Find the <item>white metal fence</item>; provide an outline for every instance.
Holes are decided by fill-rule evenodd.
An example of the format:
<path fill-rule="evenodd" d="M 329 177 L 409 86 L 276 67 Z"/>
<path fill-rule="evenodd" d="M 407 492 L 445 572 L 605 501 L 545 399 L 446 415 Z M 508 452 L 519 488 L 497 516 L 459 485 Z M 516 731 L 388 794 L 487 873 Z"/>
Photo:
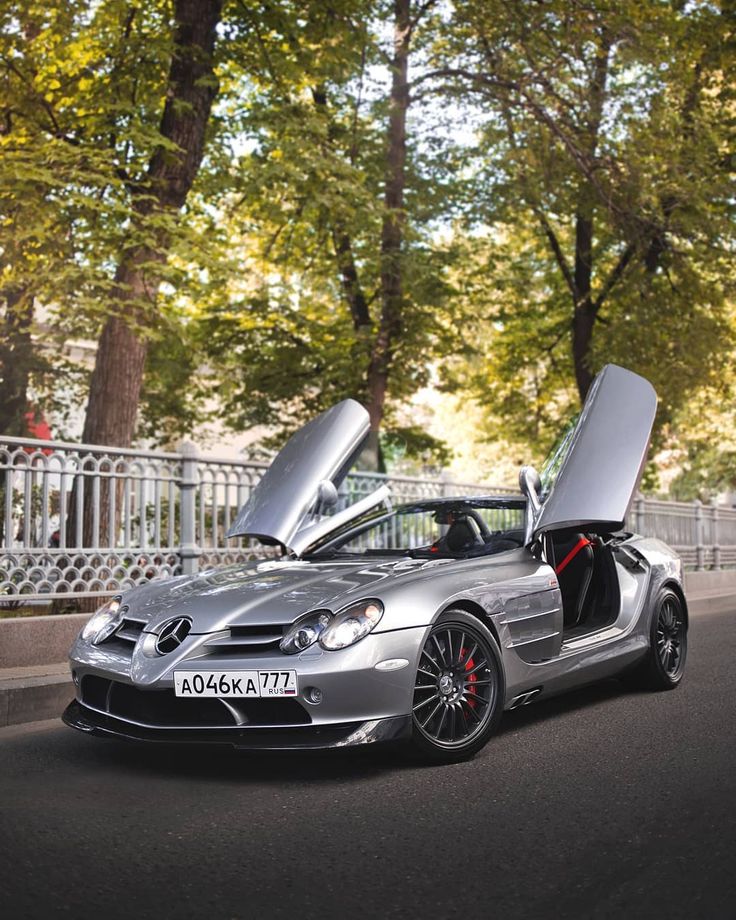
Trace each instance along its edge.
<path fill-rule="evenodd" d="M 184 443 L 178 454 L 8 437 L 0 439 L 0 607 L 56 598 L 77 598 L 123 590 L 159 575 L 189 573 L 215 565 L 244 560 L 265 551 L 241 539 L 225 539 L 231 522 L 268 465 L 262 462 L 201 457 L 193 444 Z M 475 494 L 489 489 L 476 484 L 398 476 L 389 479 L 396 502 L 406 502 L 442 495 Z M 346 505 L 375 490 L 387 477 L 376 474 L 360 473 L 350 475 L 340 501 Z"/>
<path fill-rule="evenodd" d="M 191 573 L 207 567 L 251 558 L 257 548 L 240 539 L 227 540 L 225 536 L 236 513 L 267 466 L 265 462 L 200 457 L 194 445 L 184 443 L 177 454 L 28 439 L 2 438 L 0 442 L 0 606 L 113 593 L 163 574 Z M 659 501 L 641 498 L 636 499 L 628 526 L 637 532 L 662 538 L 679 552 L 687 568 L 717 568 L 736 565 L 736 510 L 708 505 Z M 512 492 L 506 488 L 436 479 L 388 477 L 396 503 L 441 496 Z M 374 490 L 387 477 L 358 472 L 350 476 L 341 502 L 350 503 Z"/>

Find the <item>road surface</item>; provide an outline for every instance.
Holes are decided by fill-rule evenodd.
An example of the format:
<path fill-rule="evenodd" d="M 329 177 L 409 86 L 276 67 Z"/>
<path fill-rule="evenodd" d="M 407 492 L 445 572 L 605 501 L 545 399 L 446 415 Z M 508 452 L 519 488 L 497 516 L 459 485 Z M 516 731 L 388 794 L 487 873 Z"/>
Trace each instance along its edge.
<path fill-rule="evenodd" d="M 615 680 L 506 715 L 500 733 L 474 761 L 454 767 L 417 768 L 379 751 L 310 755 L 245 755 L 230 751 L 148 748 L 85 737 L 55 722 L 0 731 L 0 910 L 5 918 L 256 918 L 365 917 L 478 918 L 736 918 L 736 612 L 693 616 L 687 677 L 678 691 L 652 695 L 625 691 Z"/>

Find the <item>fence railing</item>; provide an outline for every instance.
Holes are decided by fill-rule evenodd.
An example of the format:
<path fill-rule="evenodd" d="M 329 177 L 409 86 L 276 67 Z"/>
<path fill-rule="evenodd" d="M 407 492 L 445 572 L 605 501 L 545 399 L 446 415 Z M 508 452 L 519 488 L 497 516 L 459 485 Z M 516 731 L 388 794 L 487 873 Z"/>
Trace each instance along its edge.
<path fill-rule="evenodd" d="M 233 519 L 268 465 L 264 462 L 203 457 L 192 443 L 184 443 L 178 452 L 146 451 L 20 438 L 1 438 L 0 443 L 0 606 L 110 594 L 147 581 L 156 576 L 190 573 L 216 565 L 242 561 L 264 552 L 263 547 L 225 536 Z M 638 497 L 627 526 L 642 534 L 660 537 L 679 552 L 687 568 L 703 569 L 736 566 L 736 510 L 712 505 L 660 501 Z M 349 476 L 340 501 L 348 505 L 388 481 L 397 504 L 441 496 L 513 492 L 507 488 L 437 479 L 355 473 Z"/>
<path fill-rule="evenodd" d="M 113 593 L 162 575 L 187 574 L 216 565 L 243 561 L 265 550 L 241 539 L 226 539 L 230 524 L 269 464 L 263 462 L 202 457 L 194 445 L 185 442 L 177 453 L 127 449 L 22 438 L 1 438 L 0 443 L 0 606 Z M 478 494 L 489 487 L 446 480 L 397 476 L 388 478 L 396 503 L 443 495 Z M 344 506 L 375 490 L 387 477 L 377 474 L 351 473 L 339 499 Z M 493 492 L 512 492 L 500 487 Z"/>

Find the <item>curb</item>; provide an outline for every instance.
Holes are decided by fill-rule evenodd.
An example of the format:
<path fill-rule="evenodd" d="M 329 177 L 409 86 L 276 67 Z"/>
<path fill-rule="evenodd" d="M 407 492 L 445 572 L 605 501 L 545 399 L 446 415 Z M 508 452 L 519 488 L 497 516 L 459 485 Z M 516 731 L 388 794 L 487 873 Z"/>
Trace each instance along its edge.
<path fill-rule="evenodd" d="M 66 706 L 74 697 L 74 687 L 67 665 L 57 666 L 52 673 L 32 676 L 26 675 L 4 678 L 0 670 L 0 727 L 59 717 Z"/>

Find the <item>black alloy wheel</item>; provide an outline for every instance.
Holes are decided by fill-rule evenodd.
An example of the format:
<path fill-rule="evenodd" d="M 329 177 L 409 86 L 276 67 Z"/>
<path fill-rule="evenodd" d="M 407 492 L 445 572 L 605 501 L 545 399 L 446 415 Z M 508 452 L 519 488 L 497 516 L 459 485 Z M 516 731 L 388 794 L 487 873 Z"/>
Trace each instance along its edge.
<path fill-rule="evenodd" d="M 491 633 L 479 619 L 465 612 L 452 610 L 444 613 L 433 627 L 421 651 L 415 682 L 412 708 L 414 748 L 427 759 L 439 762 L 453 762 L 468 758 L 484 746 L 497 724 L 503 708 L 504 684 L 499 649 Z"/>
<path fill-rule="evenodd" d="M 684 658 L 686 646 L 686 631 L 684 618 L 679 599 L 671 593 L 661 604 L 658 614 L 655 635 L 657 651 L 664 672 L 671 679 L 679 679 L 684 665 Z"/>
<path fill-rule="evenodd" d="M 638 666 L 622 675 L 624 682 L 637 689 L 662 690 L 671 690 L 678 686 L 683 676 L 687 652 L 687 617 L 683 601 L 677 593 L 670 588 L 664 588 L 657 596 L 651 608 L 650 635 L 650 643 L 647 655 Z"/>

